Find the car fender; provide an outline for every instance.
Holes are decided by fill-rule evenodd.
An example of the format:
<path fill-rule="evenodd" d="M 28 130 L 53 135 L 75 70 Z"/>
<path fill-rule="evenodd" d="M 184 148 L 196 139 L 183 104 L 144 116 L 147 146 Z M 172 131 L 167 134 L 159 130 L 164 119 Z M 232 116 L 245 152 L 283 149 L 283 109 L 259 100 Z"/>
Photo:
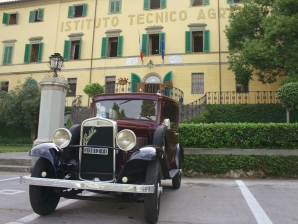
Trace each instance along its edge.
<path fill-rule="evenodd" d="M 50 161 L 55 169 L 57 169 L 59 162 L 58 156 L 60 152 L 58 147 L 53 143 L 42 143 L 32 148 L 29 154 L 30 156 L 41 157 L 46 159 Z"/>
<path fill-rule="evenodd" d="M 181 164 L 183 163 L 184 159 L 184 151 L 181 145 L 179 143 L 175 146 L 176 150 L 175 160 L 176 162 L 176 167 L 181 167 Z M 179 155 L 181 152 L 181 162 L 179 159 Z M 178 163 L 182 163 L 180 164 Z"/>

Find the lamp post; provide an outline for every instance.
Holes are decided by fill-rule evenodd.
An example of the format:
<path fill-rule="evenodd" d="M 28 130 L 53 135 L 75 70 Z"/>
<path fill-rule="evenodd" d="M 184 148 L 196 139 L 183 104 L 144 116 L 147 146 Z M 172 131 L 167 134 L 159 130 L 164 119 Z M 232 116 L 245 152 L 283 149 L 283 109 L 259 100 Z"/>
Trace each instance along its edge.
<path fill-rule="evenodd" d="M 49 57 L 50 60 L 49 63 L 50 70 L 51 68 L 54 72 L 54 76 L 53 74 L 54 77 L 58 77 L 57 71 L 61 71 L 61 69 L 63 66 L 64 59 L 63 58 L 59 53 L 55 53 Z"/>

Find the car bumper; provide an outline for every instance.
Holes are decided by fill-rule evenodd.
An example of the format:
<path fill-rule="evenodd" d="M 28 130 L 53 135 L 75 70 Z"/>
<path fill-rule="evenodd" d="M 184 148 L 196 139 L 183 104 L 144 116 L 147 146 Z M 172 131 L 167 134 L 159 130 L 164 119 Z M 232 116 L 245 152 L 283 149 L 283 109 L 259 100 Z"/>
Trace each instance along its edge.
<path fill-rule="evenodd" d="M 146 185 L 124 184 L 115 183 L 97 182 L 89 181 L 67 180 L 57 179 L 41 178 L 37 178 L 26 176 L 21 176 L 20 179 L 20 183 L 23 184 L 52 187 L 61 188 L 77 189 L 86 190 L 93 190 L 113 192 L 139 193 L 142 194 L 150 194 L 154 193 L 155 189 L 154 185 Z M 158 191 L 160 192 L 162 191 L 162 187 L 159 187 Z"/>

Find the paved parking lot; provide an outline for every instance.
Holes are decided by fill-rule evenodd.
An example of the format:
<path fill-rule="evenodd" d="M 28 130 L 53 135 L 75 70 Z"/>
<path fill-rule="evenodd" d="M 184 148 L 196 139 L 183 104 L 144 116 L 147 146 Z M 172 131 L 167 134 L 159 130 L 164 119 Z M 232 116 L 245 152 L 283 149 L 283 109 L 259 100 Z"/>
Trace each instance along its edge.
<path fill-rule="evenodd" d="M 298 224 L 298 180 L 244 180 L 222 179 L 183 178 L 182 187 L 178 190 L 171 189 L 171 181 L 162 181 L 164 191 L 161 200 L 161 207 L 159 223 L 212 224 L 226 224 L 237 223 L 250 224 L 259 223 L 268 224 L 272 223 L 277 224 L 281 223 L 294 224 Z M 36 224 L 69 223 L 73 224 L 86 223 L 145 223 L 144 217 L 143 204 L 139 203 L 101 202 L 93 201 L 81 201 L 61 199 L 58 209 L 49 216 L 40 217 L 33 212 L 29 203 L 28 186 L 19 184 L 19 175 L 28 175 L 30 174 L 18 173 L 0 172 L 0 224 L 15 224 L 23 223 Z"/>

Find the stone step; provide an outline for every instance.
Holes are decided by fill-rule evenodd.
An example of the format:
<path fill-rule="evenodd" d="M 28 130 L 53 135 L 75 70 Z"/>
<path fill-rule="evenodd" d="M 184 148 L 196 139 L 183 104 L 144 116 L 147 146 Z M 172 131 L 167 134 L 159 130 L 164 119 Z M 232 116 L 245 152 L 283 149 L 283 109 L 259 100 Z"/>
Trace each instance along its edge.
<path fill-rule="evenodd" d="M 0 158 L 0 165 L 8 165 L 23 166 L 31 166 L 31 159 L 21 159 L 5 158 Z"/>
<path fill-rule="evenodd" d="M 27 166 L 13 165 L 0 165 L 0 171 L 3 172 L 31 172 L 31 166 Z"/>

